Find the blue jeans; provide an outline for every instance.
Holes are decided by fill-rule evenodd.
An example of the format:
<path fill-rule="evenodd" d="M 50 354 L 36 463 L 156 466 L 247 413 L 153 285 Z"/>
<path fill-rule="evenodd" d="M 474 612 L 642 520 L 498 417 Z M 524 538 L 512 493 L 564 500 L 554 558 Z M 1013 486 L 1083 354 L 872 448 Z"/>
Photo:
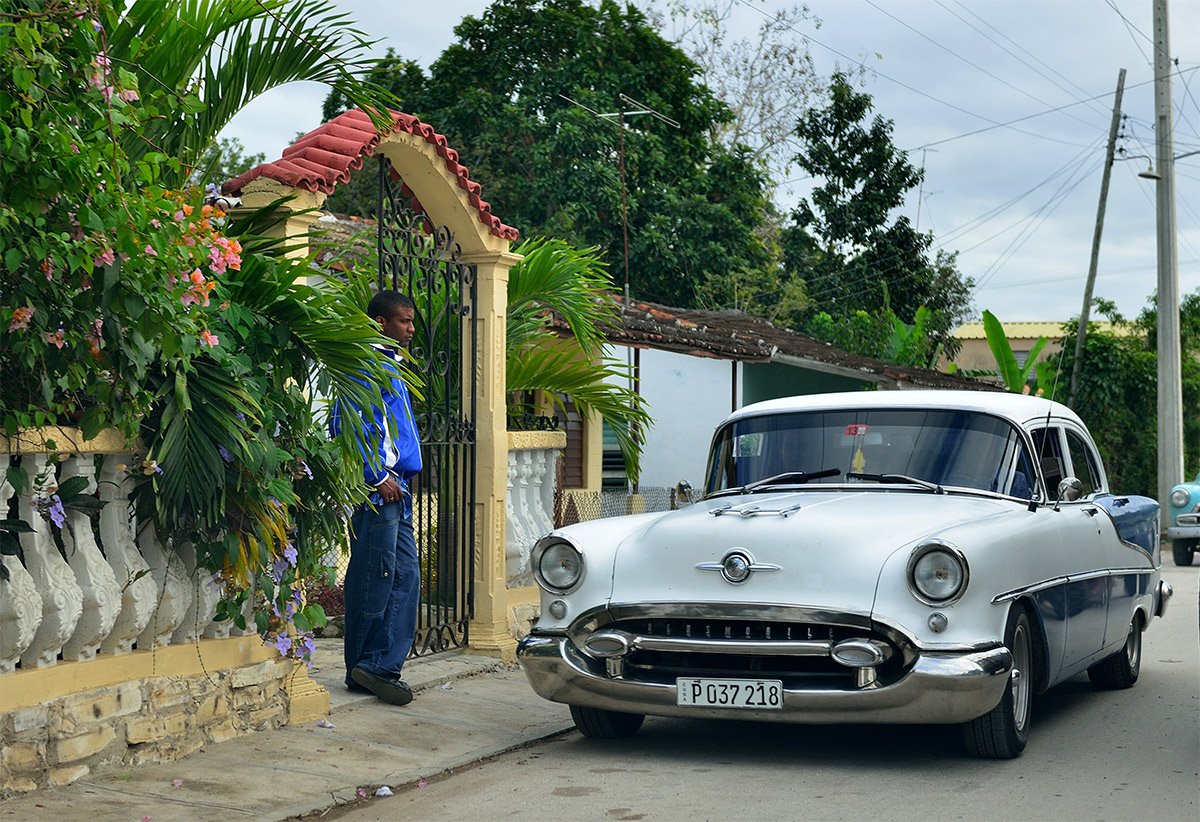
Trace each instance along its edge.
<path fill-rule="evenodd" d="M 420 572 L 412 525 L 411 499 L 406 492 L 401 501 L 374 506 L 362 505 L 350 520 L 350 559 L 344 582 L 345 612 L 344 652 L 347 684 L 351 685 L 350 672 L 358 665 L 384 678 L 398 678 L 414 641 L 420 588 Z"/>

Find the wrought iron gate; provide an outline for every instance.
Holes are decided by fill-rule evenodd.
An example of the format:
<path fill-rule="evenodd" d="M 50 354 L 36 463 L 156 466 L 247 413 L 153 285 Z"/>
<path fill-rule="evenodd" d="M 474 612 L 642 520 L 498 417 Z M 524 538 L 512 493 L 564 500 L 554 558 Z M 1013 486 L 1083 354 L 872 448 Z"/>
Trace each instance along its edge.
<path fill-rule="evenodd" d="M 415 303 L 415 334 L 410 345 L 411 365 L 423 380 L 422 397 L 413 397 L 414 412 L 422 441 L 423 473 L 412 481 L 414 533 L 421 563 L 422 587 L 417 632 L 411 655 L 416 656 L 466 645 L 473 603 L 475 481 L 476 351 L 471 321 L 476 303 L 476 267 L 459 261 L 460 249 L 449 230 L 408 206 L 411 198 L 386 157 L 379 155 L 378 247 L 380 288 L 391 288 L 409 295 Z"/>

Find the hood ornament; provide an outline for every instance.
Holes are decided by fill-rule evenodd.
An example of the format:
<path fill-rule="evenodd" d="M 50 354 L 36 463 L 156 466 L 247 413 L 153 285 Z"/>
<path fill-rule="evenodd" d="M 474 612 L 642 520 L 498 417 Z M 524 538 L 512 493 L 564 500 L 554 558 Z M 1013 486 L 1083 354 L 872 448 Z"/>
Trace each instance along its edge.
<path fill-rule="evenodd" d="M 702 562 L 695 565 L 698 570 L 707 571 L 719 571 L 724 579 L 731 584 L 737 585 L 746 582 L 754 571 L 776 571 L 781 570 L 781 566 L 770 563 L 757 563 L 746 549 L 734 548 L 727 552 L 720 562 Z"/>

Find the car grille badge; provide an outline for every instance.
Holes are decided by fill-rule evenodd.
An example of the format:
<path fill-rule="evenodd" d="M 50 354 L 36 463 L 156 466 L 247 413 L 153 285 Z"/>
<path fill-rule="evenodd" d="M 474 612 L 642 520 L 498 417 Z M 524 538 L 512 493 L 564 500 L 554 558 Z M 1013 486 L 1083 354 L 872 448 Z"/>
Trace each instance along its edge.
<path fill-rule="evenodd" d="M 735 548 L 728 551 L 719 562 L 702 562 L 695 565 L 698 570 L 705 571 L 717 571 L 730 584 L 739 585 L 746 582 L 754 571 L 776 571 L 781 570 L 781 566 L 770 563 L 757 563 L 749 552 L 741 548 Z"/>

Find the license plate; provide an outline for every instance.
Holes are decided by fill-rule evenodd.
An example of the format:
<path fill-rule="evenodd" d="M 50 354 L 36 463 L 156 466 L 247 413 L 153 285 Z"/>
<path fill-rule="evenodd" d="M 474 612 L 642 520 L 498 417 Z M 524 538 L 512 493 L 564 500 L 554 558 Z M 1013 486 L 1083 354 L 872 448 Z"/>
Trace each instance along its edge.
<path fill-rule="evenodd" d="M 675 681 L 677 685 L 677 705 L 684 706 L 735 708 L 744 709 L 781 709 L 783 700 L 782 682 L 778 680 L 679 678 Z"/>

